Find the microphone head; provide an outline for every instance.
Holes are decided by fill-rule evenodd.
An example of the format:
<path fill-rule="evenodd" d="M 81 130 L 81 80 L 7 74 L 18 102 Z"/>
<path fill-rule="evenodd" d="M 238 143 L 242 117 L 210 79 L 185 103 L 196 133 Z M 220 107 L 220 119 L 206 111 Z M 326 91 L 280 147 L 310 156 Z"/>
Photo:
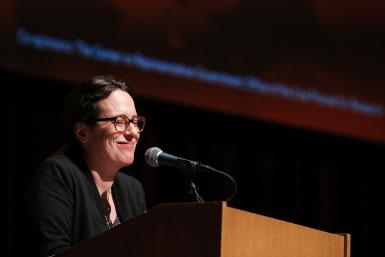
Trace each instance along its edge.
<path fill-rule="evenodd" d="M 147 149 L 145 153 L 145 161 L 149 166 L 154 167 L 158 167 L 159 165 L 158 158 L 159 156 L 163 151 L 157 147 L 152 147 L 148 149 Z"/>

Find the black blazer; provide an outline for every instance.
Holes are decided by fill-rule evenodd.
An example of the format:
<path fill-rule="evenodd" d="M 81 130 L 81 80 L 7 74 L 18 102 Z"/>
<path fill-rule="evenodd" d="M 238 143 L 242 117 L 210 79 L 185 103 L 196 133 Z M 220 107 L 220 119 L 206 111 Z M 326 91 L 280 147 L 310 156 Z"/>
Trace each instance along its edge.
<path fill-rule="evenodd" d="M 47 256 L 61 253 L 82 241 L 93 237 L 107 230 L 104 217 L 103 203 L 91 174 L 84 162 L 75 160 L 63 154 L 52 156 L 44 161 L 33 178 L 27 194 L 27 206 L 29 234 L 30 250 L 37 256 Z M 138 180 L 119 171 L 112 186 L 112 191 L 118 216 L 122 222 L 145 212 L 146 208 L 144 192 L 142 186 Z"/>

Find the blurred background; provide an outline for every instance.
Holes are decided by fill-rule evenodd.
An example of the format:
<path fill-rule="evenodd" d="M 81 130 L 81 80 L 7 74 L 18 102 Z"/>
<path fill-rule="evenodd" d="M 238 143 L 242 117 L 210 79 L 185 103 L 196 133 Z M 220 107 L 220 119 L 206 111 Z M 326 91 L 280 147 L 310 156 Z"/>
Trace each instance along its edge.
<path fill-rule="evenodd" d="M 19 221 L 23 219 L 22 203 L 29 180 L 40 162 L 62 145 L 60 119 L 66 94 L 81 81 L 96 75 L 110 75 L 124 81 L 134 89 L 138 112 L 146 117 L 147 124 L 137 149 L 135 163 L 124 171 L 138 178 L 144 186 L 149 209 L 163 203 L 192 201 L 187 185 L 190 178 L 171 168 L 151 168 L 144 163 L 144 151 L 154 145 L 168 153 L 207 164 L 232 176 L 238 182 L 238 192 L 227 204 L 233 207 L 333 233 L 352 233 L 352 257 L 367 256 L 376 252 L 376 238 L 383 219 L 384 188 L 381 174 L 385 169 L 385 32 L 385 2 L 378 0 L 292 0 L 288 1 L 216 0 L 199 1 L 179 0 L 147 0 L 138 2 L 118 0 L 91 1 L 5 0 L 0 3 L 0 72 L 2 88 L 1 107 L 3 122 L 4 153 L 2 225 L 7 239 L 4 246 L 7 256 L 14 256 L 15 248 L 22 248 Z M 224 177 L 199 173 L 194 179 L 203 198 L 207 201 L 223 201 L 232 194 L 232 183 Z"/>

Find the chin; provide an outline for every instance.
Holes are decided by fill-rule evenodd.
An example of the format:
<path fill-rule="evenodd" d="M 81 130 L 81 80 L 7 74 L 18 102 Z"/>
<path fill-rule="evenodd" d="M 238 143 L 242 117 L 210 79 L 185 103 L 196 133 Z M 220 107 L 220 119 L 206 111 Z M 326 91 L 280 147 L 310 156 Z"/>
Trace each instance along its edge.
<path fill-rule="evenodd" d="M 129 158 L 124 158 L 126 159 L 122 160 L 122 163 L 126 164 L 125 165 L 125 166 L 129 166 L 130 165 L 134 162 L 134 158 L 132 157 L 127 157 Z"/>
<path fill-rule="evenodd" d="M 133 163 L 134 159 L 134 152 L 130 151 L 125 151 L 117 153 L 115 155 L 111 156 L 113 160 L 120 163 L 125 166 L 131 165 Z"/>

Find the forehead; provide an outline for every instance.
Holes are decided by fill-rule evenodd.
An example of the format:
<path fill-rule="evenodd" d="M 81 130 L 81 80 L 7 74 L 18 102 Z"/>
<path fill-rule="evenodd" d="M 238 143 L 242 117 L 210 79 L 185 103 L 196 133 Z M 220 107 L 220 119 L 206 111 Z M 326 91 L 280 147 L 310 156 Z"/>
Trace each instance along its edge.
<path fill-rule="evenodd" d="M 133 98 L 126 92 L 121 90 L 114 90 L 107 98 L 100 101 L 97 104 L 100 110 L 100 114 L 104 116 L 114 116 L 120 114 L 124 114 L 130 117 L 137 114 Z"/>

